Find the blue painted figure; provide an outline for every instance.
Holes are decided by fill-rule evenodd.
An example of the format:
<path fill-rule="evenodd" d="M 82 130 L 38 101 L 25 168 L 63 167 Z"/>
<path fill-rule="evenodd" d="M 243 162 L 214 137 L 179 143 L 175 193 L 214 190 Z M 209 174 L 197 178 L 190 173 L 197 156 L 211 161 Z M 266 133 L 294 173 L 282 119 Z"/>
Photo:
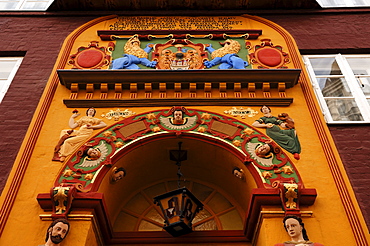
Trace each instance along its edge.
<path fill-rule="evenodd" d="M 140 41 L 137 36 L 134 36 L 128 40 L 125 45 L 124 50 L 125 53 L 122 58 L 118 58 L 112 61 L 112 69 L 139 69 L 141 68 L 137 65 L 140 64 L 146 66 L 146 67 L 155 68 L 157 63 L 156 61 L 149 61 L 148 58 L 148 53 L 152 50 L 153 46 L 153 44 L 147 44 L 146 48 L 142 49 L 140 46 Z"/>
<path fill-rule="evenodd" d="M 240 58 L 237 54 L 240 50 L 241 49 L 241 45 L 237 41 L 228 39 L 223 43 L 219 43 L 224 46 L 223 47 L 216 50 L 215 50 L 210 43 L 208 47 L 206 47 L 206 50 L 210 52 L 212 60 L 210 61 L 204 61 L 204 65 L 208 68 L 210 68 L 216 65 L 221 64 L 217 67 L 220 69 L 245 69 L 246 66 L 248 66 L 248 62 Z"/>

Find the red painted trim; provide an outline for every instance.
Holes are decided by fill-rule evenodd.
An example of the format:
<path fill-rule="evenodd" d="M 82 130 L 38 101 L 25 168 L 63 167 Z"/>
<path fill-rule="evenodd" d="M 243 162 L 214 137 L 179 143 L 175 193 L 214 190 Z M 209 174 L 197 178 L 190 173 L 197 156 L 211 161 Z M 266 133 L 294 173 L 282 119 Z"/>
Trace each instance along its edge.
<path fill-rule="evenodd" d="M 265 188 L 267 189 L 262 189 L 256 188 L 258 189 L 253 189 L 252 194 L 249 205 L 248 211 L 246 215 L 246 220 L 245 235 L 248 240 L 252 240 L 255 230 L 257 226 L 258 219 L 263 206 L 269 205 L 273 205 L 277 206 L 281 205 L 280 190 L 278 189 L 273 189 Z M 299 205 L 305 205 L 309 206 L 314 204 L 317 194 L 315 189 L 301 189 L 299 196 Z"/>

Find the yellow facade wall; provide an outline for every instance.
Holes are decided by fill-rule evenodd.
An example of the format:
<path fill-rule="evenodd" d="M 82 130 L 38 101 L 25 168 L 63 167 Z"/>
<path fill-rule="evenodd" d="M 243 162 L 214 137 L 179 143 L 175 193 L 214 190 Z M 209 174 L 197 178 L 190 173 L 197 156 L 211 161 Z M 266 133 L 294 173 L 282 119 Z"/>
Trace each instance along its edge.
<path fill-rule="evenodd" d="M 63 170 L 63 163 L 51 161 L 54 147 L 59 138 L 60 130 L 68 128 L 68 120 L 73 109 L 65 107 L 62 100 L 70 97 L 70 91 L 59 83 L 56 74 L 56 69 L 70 69 L 71 65 L 66 64 L 66 58 L 75 52 L 81 46 L 85 46 L 90 42 L 98 39 L 96 30 L 108 30 L 110 25 L 117 21 L 117 16 L 109 16 L 95 20 L 78 29 L 67 38 L 63 46 L 49 81 L 17 158 L 0 201 L 3 206 L 11 208 L 7 219 L 1 222 L 6 224 L 0 239 L 0 245 L 16 242 L 12 245 L 37 245 L 43 243 L 45 231 L 50 221 L 40 219 L 51 215 L 41 209 L 36 199 L 37 195 L 41 193 L 48 193 L 53 186 L 58 174 Z M 301 160 L 295 160 L 291 154 L 287 153 L 298 169 L 306 188 L 316 188 L 318 195 L 313 206 L 300 208 L 302 212 L 309 212 L 310 216 L 303 218 L 311 240 L 328 246 L 333 245 L 359 245 L 359 238 L 369 242 L 370 239 L 368 233 L 361 235 L 366 229 L 362 216 L 344 169 L 324 121 L 318 113 L 320 110 L 314 98 L 313 91 L 308 85 L 308 76 L 303 69 L 301 76 L 300 83 L 286 91 L 288 97 L 293 97 L 295 101 L 288 107 L 272 107 L 272 114 L 287 112 L 295 120 L 295 124 L 302 147 Z M 267 38 L 272 39 L 274 44 L 280 45 L 290 53 L 292 61 L 286 65 L 290 68 L 304 68 L 296 46 L 289 34 L 280 27 L 266 20 L 253 16 L 235 17 L 239 24 L 232 27 L 236 29 L 262 29 L 263 33 L 258 40 L 251 41 L 253 46 L 259 43 L 261 39 Z M 263 208 L 267 211 L 279 211 L 274 215 L 261 217 L 259 230 L 253 243 L 257 246 L 269 246 L 289 239 L 282 225 L 281 207 Z M 93 220 L 76 219 L 71 221 L 72 230 L 62 245 L 85 246 L 102 245 L 97 232 L 94 228 Z M 228 116 L 225 112 L 231 108 L 228 106 L 192 106 L 192 108 L 209 111 Z M 162 107 L 148 107 L 127 108 L 137 114 L 164 108 Z M 206 243 L 201 245 L 252 245 L 252 241 L 243 243 Z M 238 116 L 238 120 L 251 125 L 261 114 L 260 112 L 256 117 L 243 119 Z M 97 108 L 97 116 L 108 112 L 117 108 Z M 6 206 L 8 194 L 14 194 L 13 203 Z M 20 238 L 19 227 L 29 225 L 27 230 L 22 232 Z M 115 124 L 114 120 L 103 119 L 109 125 Z M 100 46 L 106 46 L 109 41 L 99 41 Z M 257 92 L 257 97 L 262 97 L 262 92 Z M 82 114 L 86 109 L 77 108 Z M 259 107 L 253 106 L 253 110 L 259 111 Z M 235 105 L 235 107 L 246 107 L 243 105 Z M 356 222 L 357 230 L 352 224 Z M 127 107 L 120 107 L 121 111 Z M 352 220 L 357 217 L 358 222 Z"/>

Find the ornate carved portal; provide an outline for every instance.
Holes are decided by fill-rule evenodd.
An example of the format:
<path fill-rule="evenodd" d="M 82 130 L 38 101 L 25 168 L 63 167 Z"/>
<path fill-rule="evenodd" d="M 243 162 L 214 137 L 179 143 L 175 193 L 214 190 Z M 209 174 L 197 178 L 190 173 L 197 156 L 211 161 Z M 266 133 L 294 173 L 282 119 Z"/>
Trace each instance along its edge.
<path fill-rule="evenodd" d="M 256 157 L 255 148 L 268 141 L 268 137 L 249 125 L 236 119 L 212 112 L 182 107 L 174 107 L 169 109 L 158 110 L 139 114 L 116 122 L 85 142 L 87 146 L 83 146 L 67 160 L 52 189 L 50 194 L 39 194 L 37 199 L 41 207 L 45 210 L 53 211 L 52 217 L 67 217 L 71 209 L 92 209 L 99 214 L 98 220 L 103 232 L 108 240 L 112 240 L 112 234 L 106 222 L 109 218 L 104 206 L 104 194 L 97 192 L 105 176 L 110 176 L 116 162 L 135 149 L 154 141 L 168 139 L 187 138 L 218 146 L 226 150 L 237 158 L 251 174 L 257 187 L 250 192 L 252 197 L 245 218 L 246 228 L 243 237 L 252 240 L 262 205 L 272 205 L 284 207 L 286 214 L 300 214 L 299 205 L 312 205 L 316 197 L 316 190 L 305 188 L 295 165 L 282 149 L 265 158 Z M 104 157 L 99 162 L 87 163 L 86 158 L 81 152 L 87 147 L 104 150 Z M 141 240 L 139 235 L 137 240 Z"/>

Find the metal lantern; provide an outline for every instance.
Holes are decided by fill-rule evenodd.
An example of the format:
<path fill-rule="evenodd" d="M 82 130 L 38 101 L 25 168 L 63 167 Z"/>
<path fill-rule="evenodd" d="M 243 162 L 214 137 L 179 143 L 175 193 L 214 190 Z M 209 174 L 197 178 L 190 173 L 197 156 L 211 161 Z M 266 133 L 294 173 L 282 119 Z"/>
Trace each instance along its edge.
<path fill-rule="evenodd" d="M 181 150 L 181 142 L 178 142 L 179 148 L 178 150 L 170 150 L 170 160 L 175 161 L 178 168 L 177 174 L 178 178 L 178 189 L 159 195 L 154 198 L 154 203 L 158 205 L 161 209 L 162 214 L 165 220 L 164 229 L 174 237 L 180 236 L 192 232 L 192 222 L 198 212 L 203 208 L 203 204 L 189 191 L 186 187 L 180 188 L 180 179 L 183 175 L 180 170 L 181 162 L 187 159 L 187 150 Z"/>
<path fill-rule="evenodd" d="M 163 228 L 174 237 L 180 236 L 192 232 L 192 222 L 195 217 L 199 211 L 203 208 L 203 204 L 185 187 L 154 197 L 154 201 L 161 209 L 163 216 L 165 220 L 165 224 Z"/>

